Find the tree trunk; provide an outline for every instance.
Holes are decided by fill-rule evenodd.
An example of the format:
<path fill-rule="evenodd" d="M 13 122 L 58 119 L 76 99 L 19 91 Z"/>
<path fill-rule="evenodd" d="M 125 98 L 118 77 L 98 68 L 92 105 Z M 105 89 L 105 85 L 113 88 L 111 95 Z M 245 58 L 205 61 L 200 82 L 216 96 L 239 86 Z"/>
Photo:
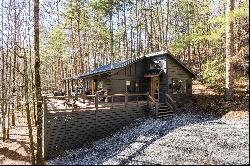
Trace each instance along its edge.
<path fill-rule="evenodd" d="M 234 45 L 233 38 L 234 40 L 233 31 L 233 21 L 230 21 L 230 11 L 231 13 L 234 9 L 234 0 L 228 0 L 226 6 L 226 74 L 225 97 L 226 99 L 230 99 L 232 97 L 233 93 L 233 71 L 231 58 L 234 54 L 233 49 L 233 43 Z"/>
<path fill-rule="evenodd" d="M 27 60 L 25 49 L 24 50 L 24 78 L 25 88 L 24 86 L 25 90 L 24 89 L 25 93 L 25 104 L 26 116 L 28 127 L 29 136 L 30 142 L 30 146 L 31 160 L 31 164 L 34 165 L 35 163 L 35 162 L 34 145 L 32 129 L 31 119 L 30 112 L 29 104 L 29 100 L 28 87 L 29 89 L 28 80 L 29 82 L 28 78 L 28 74 L 27 67 L 28 69 Z"/>
<path fill-rule="evenodd" d="M 43 121 L 42 112 L 42 102 L 41 87 L 40 68 L 40 63 L 39 44 L 39 0 L 34 0 L 34 41 L 35 59 L 35 85 L 36 89 L 37 107 L 37 149 L 36 160 L 36 164 L 41 165 L 45 162 L 43 160 L 42 145 L 42 127 Z"/>
<path fill-rule="evenodd" d="M 110 56 L 111 64 L 115 63 L 114 62 L 114 46 L 113 48 L 114 44 L 114 40 L 113 29 L 113 0 L 111 0 L 109 3 L 109 10 L 110 8 L 109 13 L 109 17 L 110 21 L 109 19 L 110 23 L 109 25 L 110 27 L 109 26 L 110 31 L 110 54 L 111 58 Z"/>
<path fill-rule="evenodd" d="M 1 106 L 2 122 L 2 137 L 3 143 L 6 139 L 6 135 L 5 120 L 6 120 L 5 117 L 6 116 L 4 106 L 5 108 L 5 96 L 4 92 L 5 86 L 4 76 L 5 70 L 5 63 L 4 46 L 4 40 L 3 42 L 4 36 L 4 27 L 2 22 L 2 51 L 1 50 L 2 58 L 2 67 L 1 80 L 2 78 L 1 85 L 1 99 L 2 97 Z M 2 20 L 3 22 L 3 14 L 4 16 L 3 11 L 3 6 L 2 9 Z M 4 2 L 3 1 L 3 0 L 2 1 L 2 7 Z"/>

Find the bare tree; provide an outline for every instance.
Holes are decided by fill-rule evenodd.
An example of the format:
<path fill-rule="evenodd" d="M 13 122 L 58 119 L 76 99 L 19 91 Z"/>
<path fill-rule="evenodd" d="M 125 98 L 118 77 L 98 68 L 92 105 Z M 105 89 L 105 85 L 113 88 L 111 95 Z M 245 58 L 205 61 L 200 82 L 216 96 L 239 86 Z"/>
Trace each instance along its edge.
<path fill-rule="evenodd" d="M 233 46 L 234 42 L 233 26 L 233 21 L 230 20 L 230 14 L 234 9 L 234 0 L 228 0 L 226 6 L 226 81 L 225 98 L 228 99 L 232 97 L 233 91 L 233 72 L 232 63 L 231 59 L 234 54 L 234 50 Z"/>
<path fill-rule="evenodd" d="M 43 112 L 42 107 L 42 102 L 41 87 L 40 68 L 40 63 L 39 44 L 39 0 L 34 0 L 34 41 L 35 59 L 35 85 L 36 89 L 37 107 L 37 149 L 36 160 L 36 164 L 40 165 L 43 164 L 44 160 L 43 162 L 42 143 L 42 131 L 43 125 L 42 127 L 43 122 L 43 118 L 42 116 Z"/>

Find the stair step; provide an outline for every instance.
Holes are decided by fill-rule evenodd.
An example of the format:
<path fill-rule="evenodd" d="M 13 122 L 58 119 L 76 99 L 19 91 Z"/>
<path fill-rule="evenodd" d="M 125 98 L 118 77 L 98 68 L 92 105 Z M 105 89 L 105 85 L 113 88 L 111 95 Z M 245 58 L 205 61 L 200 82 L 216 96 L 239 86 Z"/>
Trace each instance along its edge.
<path fill-rule="evenodd" d="M 173 115 L 175 114 L 169 114 L 165 115 L 159 115 L 157 116 L 158 118 L 163 117 L 175 116 Z"/>
<path fill-rule="evenodd" d="M 158 113 L 172 113 L 174 112 L 170 110 L 168 111 L 158 111 Z"/>
<path fill-rule="evenodd" d="M 173 112 L 160 112 L 157 114 L 161 115 L 174 114 Z"/>
<path fill-rule="evenodd" d="M 171 109 L 158 109 L 158 112 L 169 112 L 169 111 L 173 112 L 173 110 Z"/>
<path fill-rule="evenodd" d="M 166 105 L 162 105 L 164 106 L 159 106 L 159 108 L 165 108 L 170 107 Z"/>
<path fill-rule="evenodd" d="M 162 112 L 173 111 L 171 109 L 158 109 L 158 112 Z"/>
<path fill-rule="evenodd" d="M 161 109 L 171 109 L 169 107 L 165 107 L 163 108 L 158 108 Z"/>
<path fill-rule="evenodd" d="M 171 109 L 162 109 L 160 110 L 159 108 L 158 112 L 173 112 L 173 110 Z"/>

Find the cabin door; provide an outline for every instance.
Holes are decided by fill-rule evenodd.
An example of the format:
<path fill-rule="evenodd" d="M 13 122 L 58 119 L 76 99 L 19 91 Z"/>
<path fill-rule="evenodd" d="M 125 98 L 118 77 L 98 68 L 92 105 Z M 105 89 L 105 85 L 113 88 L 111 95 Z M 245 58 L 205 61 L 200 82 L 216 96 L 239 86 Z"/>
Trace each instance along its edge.
<path fill-rule="evenodd" d="M 159 77 L 157 76 L 155 77 L 151 77 L 151 96 L 157 101 L 159 101 Z"/>

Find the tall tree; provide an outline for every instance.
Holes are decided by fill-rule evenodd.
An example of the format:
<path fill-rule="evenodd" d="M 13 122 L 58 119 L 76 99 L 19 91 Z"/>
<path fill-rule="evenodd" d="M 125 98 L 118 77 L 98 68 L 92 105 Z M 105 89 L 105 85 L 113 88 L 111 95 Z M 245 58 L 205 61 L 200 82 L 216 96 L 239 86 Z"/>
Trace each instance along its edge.
<path fill-rule="evenodd" d="M 233 91 L 233 76 L 232 59 L 231 61 L 233 54 L 234 56 L 234 36 L 233 31 L 234 33 L 233 26 L 233 21 L 232 21 L 230 16 L 232 12 L 234 9 L 234 0 L 228 0 L 226 6 L 226 81 L 225 98 L 228 99 L 232 97 Z"/>
<path fill-rule="evenodd" d="M 42 143 L 42 127 L 43 122 L 42 111 L 42 102 L 41 87 L 40 68 L 40 63 L 39 44 L 39 0 L 34 0 L 34 41 L 35 59 L 35 84 L 36 90 L 37 108 L 37 149 L 36 160 L 36 164 L 40 165 L 43 164 L 44 160 L 43 162 Z"/>
<path fill-rule="evenodd" d="M 29 85 L 28 74 L 28 64 L 27 60 L 26 51 L 27 50 L 23 49 L 24 59 L 24 80 L 25 86 L 24 84 L 25 98 L 25 104 L 26 116 L 28 127 L 30 143 L 31 160 L 31 164 L 34 165 L 35 163 L 34 146 L 33 138 L 33 134 L 31 120 L 30 112 L 29 101 L 29 87 L 28 83 Z"/>
<path fill-rule="evenodd" d="M 1 105 L 2 121 L 2 132 L 3 136 L 2 138 L 4 142 L 6 140 L 6 136 L 5 119 L 6 113 L 4 108 L 5 104 L 5 92 L 4 94 L 5 88 L 5 80 L 4 82 L 5 76 L 4 78 L 5 72 L 5 63 L 4 46 L 4 19 L 3 15 L 4 17 L 4 7 L 3 3 L 4 1 L 2 0 L 2 37 L 1 35 L 2 39 L 2 46 L 1 50 L 2 60 L 2 64 L 1 81 L 1 100 L 2 98 Z"/>

